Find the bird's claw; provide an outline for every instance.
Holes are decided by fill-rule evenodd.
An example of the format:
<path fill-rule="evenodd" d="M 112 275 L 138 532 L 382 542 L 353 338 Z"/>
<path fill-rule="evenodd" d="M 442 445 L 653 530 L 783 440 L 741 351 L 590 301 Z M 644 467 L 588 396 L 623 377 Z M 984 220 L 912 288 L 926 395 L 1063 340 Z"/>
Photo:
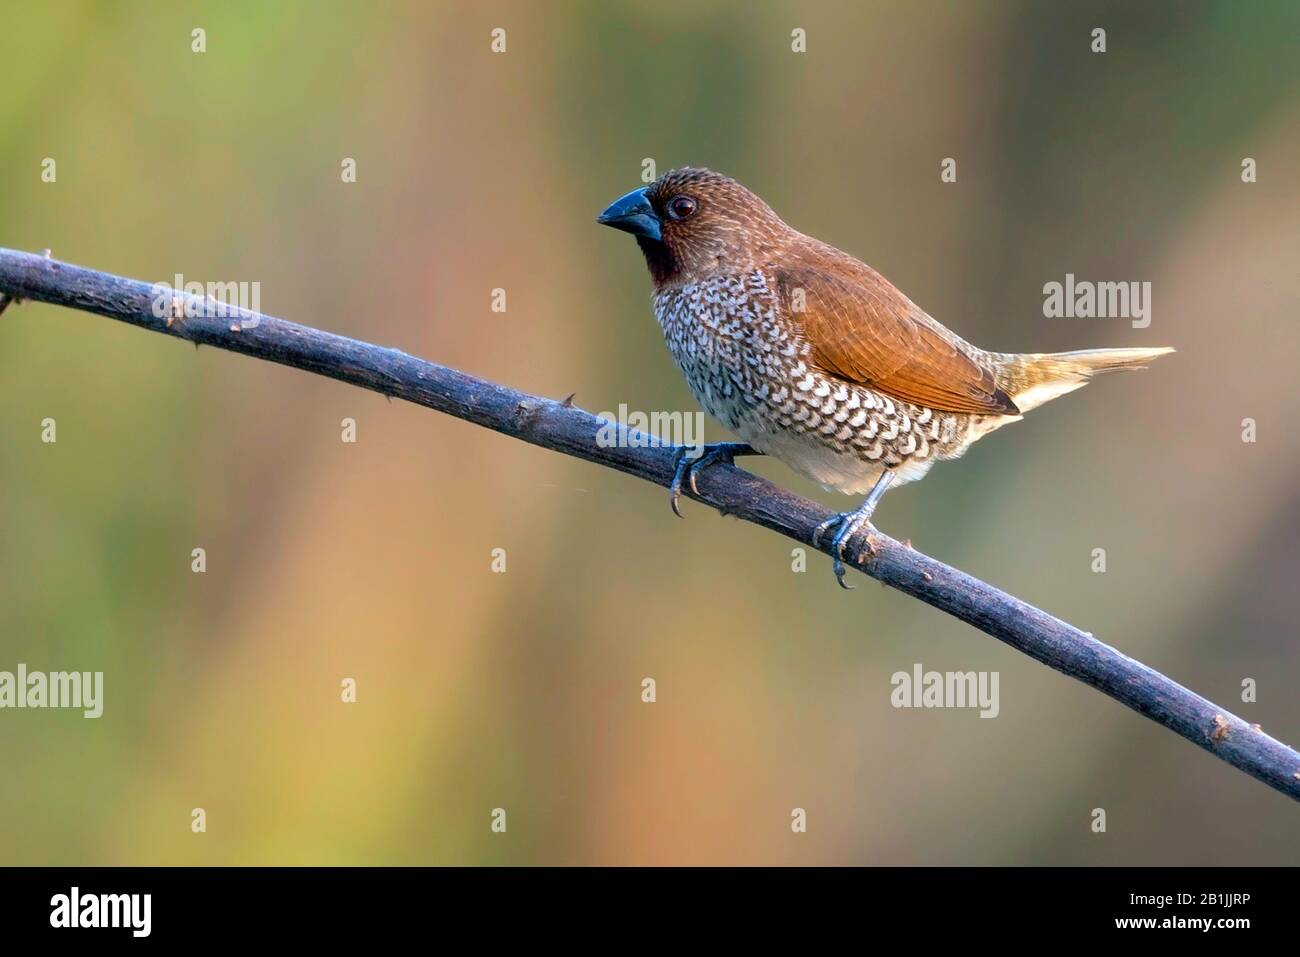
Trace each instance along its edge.
<path fill-rule="evenodd" d="M 851 591 L 855 587 L 845 582 L 844 577 L 846 571 L 845 552 L 854 534 L 865 525 L 869 525 L 870 513 L 865 514 L 860 510 L 834 514 L 817 527 L 813 535 L 813 546 L 820 548 L 823 535 L 833 528 L 838 528 L 830 543 L 832 548 L 833 572 L 840 587 Z M 868 533 L 865 550 L 869 553 L 874 551 Z M 861 560 L 860 552 L 856 557 L 850 556 L 855 565 Z"/>
<path fill-rule="evenodd" d="M 688 483 L 692 495 L 699 496 L 699 491 L 696 482 L 697 470 L 720 461 L 729 465 L 734 464 L 734 456 L 742 454 L 753 454 L 753 450 L 745 443 L 718 443 L 704 446 L 700 455 L 692 458 L 689 454 L 696 450 L 697 446 L 683 446 L 677 449 L 674 458 L 675 472 L 670 488 L 670 505 L 674 513 L 680 518 L 685 518 L 679 507 L 683 484 Z"/>

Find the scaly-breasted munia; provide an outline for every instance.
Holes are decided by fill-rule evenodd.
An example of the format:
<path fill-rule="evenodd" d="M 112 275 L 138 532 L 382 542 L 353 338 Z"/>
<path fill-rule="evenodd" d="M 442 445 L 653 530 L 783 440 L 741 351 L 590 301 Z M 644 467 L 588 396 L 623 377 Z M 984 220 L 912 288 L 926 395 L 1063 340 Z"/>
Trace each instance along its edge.
<path fill-rule="evenodd" d="M 1107 349 L 1051 354 L 1007 354 L 982 351 L 939 324 L 866 263 L 789 227 L 762 199 L 729 177 L 704 169 L 682 167 L 618 199 L 600 215 L 597 222 L 635 234 L 653 279 L 653 308 L 671 352 L 702 408 L 759 452 L 769 454 L 827 488 L 850 494 L 869 492 L 860 509 L 838 514 L 822 525 L 814 542 L 833 527 L 834 573 L 843 587 L 845 545 L 867 521 L 887 487 L 921 479 L 936 461 L 956 458 L 978 439 L 1041 404 L 1082 386 L 1097 372 L 1140 367 L 1171 348 Z M 749 450 L 726 444 L 711 447 L 694 463 L 682 457 L 673 489 L 674 510 L 683 475 L 693 480 L 693 468 Z"/>

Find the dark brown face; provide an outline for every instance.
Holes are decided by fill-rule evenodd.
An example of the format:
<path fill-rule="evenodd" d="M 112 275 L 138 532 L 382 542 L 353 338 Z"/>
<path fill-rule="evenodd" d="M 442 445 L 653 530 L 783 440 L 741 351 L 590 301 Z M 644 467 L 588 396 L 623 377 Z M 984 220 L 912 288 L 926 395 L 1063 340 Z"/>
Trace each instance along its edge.
<path fill-rule="evenodd" d="M 616 201 L 602 213 L 597 222 L 635 234 L 656 285 L 691 283 L 714 275 L 742 272 L 762 264 L 794 233 L 762 200 L 731 178 L 704 169 L 684 168 L 667 172 L 648 186 L 632 192 Z"/>

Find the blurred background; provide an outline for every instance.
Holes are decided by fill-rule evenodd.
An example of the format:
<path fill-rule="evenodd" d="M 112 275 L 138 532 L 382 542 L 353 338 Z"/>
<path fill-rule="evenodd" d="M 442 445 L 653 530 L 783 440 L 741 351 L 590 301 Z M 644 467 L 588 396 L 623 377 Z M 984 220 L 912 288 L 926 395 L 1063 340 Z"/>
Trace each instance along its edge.
<path fill-rule="evenodd" d="M 740 178 L 795 226 L 869 261 L 942 322 L 983 347 L 1011 352 L 1170 344 L 1180 351 L 1141 374 L 1108 377 L 1033 414 L 885 500 L 880 528 L 1080 626 L 1295 745 L 1300 739 L 1295 591 L 1300 508 L 1297 352 L 1300 114 L 1299 8 L 1293 3 L 709 3 L 109 4 L 5 4 L 5 82 L 0 88 L 0 243 L 145 280 L 258 281 L 265 312 L 379 343 L 593 410 L 695 410 L 648 308 L 649 281 L 633 241 L 592 221 L 609 200 L 639 185 L 643 166 L 709 165 Z M 0 320 L 0 669 L 104 671 L 105 712 L 0 712 L 0 864 L 1287 864 L 1300 860 L 1297 806 L 1165 730 L 923 604 L 865 581 L 843 594 L 821 555 L 793 573 L 790 542 L 687 501 L 674 520 L 664 490 L 333 381 L 33 303 Z M 892 673 L 924 669 L 1000 672 L 1001 715 L 890 707 Z M 1153 321 L 1043 318 L 1043 285 L 1077 278 L 1153 283 Z M 765 460 L 744 465 L 837 508 L 852 504 Z M 792 808 L 807 809 L 808 833 L 791 833 Z M 340 703 L 340 681 L 357 680 L 358 702 Z M 943 158 L 957 159 L 957 183 L 940 182 Z M 1107 53 L 1091 53 L 1093 27 L 1107 30 Z M 45 417 L 57 420 L 57 444 L 39 441 Z M 356 419 L 357 443 L 340 441 L 341 419 Z M 207 549 L 207 573 L 191 572 L 193 548 Z M 496 807 L 508 811 L 507 834 L 489 830 Z M 657 680 L 657 702 L 641 702 L 642 678 Z M 1107 833 L 1091 832 L 1093 808 L 1107 810 Z M 1242 183 L 1243 158 L 1257 161 L 1258 183 Z M 1243 679 L 1258 681 L 1258 701 L 1241 702 Z M 1242 442 L 1242 419 L 1257 420 L 1257 442 Z"/>

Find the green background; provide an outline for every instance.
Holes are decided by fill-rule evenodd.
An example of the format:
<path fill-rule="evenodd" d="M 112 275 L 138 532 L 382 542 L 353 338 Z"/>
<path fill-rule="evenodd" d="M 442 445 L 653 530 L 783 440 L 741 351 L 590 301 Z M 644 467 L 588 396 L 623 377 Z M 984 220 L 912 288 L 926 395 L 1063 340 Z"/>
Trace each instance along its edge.
<path fill-rule="evenodd" d="M 0 243 L 141 279 L 259 282 L 264 311 L 402 350 L 590 409 L 694 410 L 648 309 L 648 278 L 632 241 L 592 222 L 606 202 L 639 184 L 642 163 L 711 165 L 743 180 L 795 226 L 868 260 L 937 318 L 980 346 L 1009 352 L 1173 344 L 1180 352 L 1137 375 L 1109 377 L 1036 412 L 884 501 L 880 527 L 1091 632 L 1288 741 L 1300 740 L 1295 598 L 1300 439 L 1297 429 L 1300 10 L 1294 3 L 529 3 L 23 4 L 0 6 Z M 794 574 L 789 542 L 689 502 L 679 523 L 660 489 L 329 380 L 30 303 L 0 318 L 0 669 L 104 670 L 106 712 L 0 711 L 0 864 L 720 863 L 1133 864 L 1296 863 L 1300 844 L 1296 805 L 1137 715 L 920 603 L 866 582 L 842 594 L 821 555 Z M 919 662 L 927 669 L 1000 671 L 1001 715 L 892 709 L 890 676 Z M 1078 278 L 1153 282 L 1153 322 L 1043 319 L 1043 283 Z M 839 508 L 850 503 L 761 460 L 754 470 Z M 339 703 L 342 678 L 357 678 L 359 702 Z M 491 808 L 508 810 L 508 833 L 490 833 Z M 957 159 L 958 183 L 940 183 L 942 158 Z M 791 833 L 791 808 L 807 809 L 808 833 Z M 340 442 L 342 418 L 357 419 L 359 442 Z M 192 808 L 207 810 L 208 833 L 190 833 Z M 1107 29 L 1108 53 L 1089 52 L 1095 26 Z M 341 183 L 342 158 L 357 159 L 358 183 Z M 1241 182 L 1242 157 L 1258 161 L 1258 183 Z M 43 418 L 57 419 L 57 444 L 39 441 Z M 190 572 L 192 548 L 207 549 L 208 572 Z M 1240 701 L 1242 679 L 1258 680 L 1258 703 Z M 657 679 L 658 702 L 640 702 L 644 676 Z M 790 52 L 793 28 L 807 30 L 807 53 Z M 1107 833 L 1091 833 L 1092 809 L 1107 810 Z M 494 27 L 507 30 L 507 53 L 490 52 Z M 207 53 L 190 52 L 193 28 L 206 29 Z M 507 312 L 491 312 L 491 289 L 507 290 Z M 506 575 L 488 567 L 496 547 L 509 555 Z M 1245 417 L 1257 419 L 1258 442 L 1240 440 Z M 1106 549 L 1107 573 L 1092 573 L 1092 549 Z M 40 181 L 45 157 L 57 160 L 57 182 Z"/>

